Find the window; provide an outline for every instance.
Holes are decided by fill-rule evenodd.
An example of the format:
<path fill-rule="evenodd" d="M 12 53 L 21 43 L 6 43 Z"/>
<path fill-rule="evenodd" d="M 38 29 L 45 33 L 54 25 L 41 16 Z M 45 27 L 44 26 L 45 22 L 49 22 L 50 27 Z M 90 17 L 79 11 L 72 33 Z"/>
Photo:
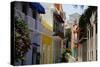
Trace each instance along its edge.
<path fill-rule="evenodd" d="M 98 59 L 97 50 L 96 48 L 96 61 Z"/>
<path fill-rule="evenodd" d="M 92 28 L 92 38 L 93 36 L 93 26 Z"/>
<path fill-rule="evenodd" d="M 91 27 L 90 32 L 90 37 L 93 37 L 93 27 Z"/>
<path fill-rule="evenodd" d="M 36 21 L 35 21 L 35 28 L 36 30 L 38 26 L 38 22 Z"/>
<path fill-rule="evenodd" d="M 37 12 L 34 10 L 32 10 L 34 20 L 35 19 L 36 21 L 37 17 Z"/>
<path fill-rule="evenodd" d="M 26 3 L 22 3 L 22 11 L 26 16 L 27 14 L 27 4 Z"/>
<path fill-rule="evenodd" d="M 89 38 L 89 30 L 87 34 L 88 40 Z"/>
<path fill-rule="evenodd" d="M 93 56 L 93 49 L 92 52 L 92 61 L 94 59 Z"/>
<path fill-rule="evenodd" d="M 74 43 L 78 43 L 77 33 L 74 33 Z"/>
<path fill-rule="evenodd" d="M 36 60 L 37 54 L 36 56 L 37 52 L 37 48 L 35 46 L 32 51 L 32 64 L 36 64 Z"/>

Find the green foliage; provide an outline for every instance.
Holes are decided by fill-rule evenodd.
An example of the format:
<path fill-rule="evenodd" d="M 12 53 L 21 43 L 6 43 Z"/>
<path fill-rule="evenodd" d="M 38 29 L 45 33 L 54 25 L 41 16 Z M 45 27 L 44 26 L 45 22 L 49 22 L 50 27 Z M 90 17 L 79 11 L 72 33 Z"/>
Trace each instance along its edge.
<path fill-rule="evenodd" d="M 71 35 L 71 28 L 68 28 L 65 33 L 66 41 L 66 47 L 67 49 L 70 48 Z M 70 53 L 70 50 L 67 50 L 65 51 Z"/>
<path fill-rule="evenodd" d="M 81 34 L 80 37 L 86 37 L 87 33 L 87 23 L 85 19 L 85 17 L 86 16 L 82 15 L 79 20 L 80 33 Z"/>
<path fill-rule="evenodd" d="M 16 61 L 23 60 L 24 60 L 24 57 L 26 53 L 30 47 L 30 42 L 28 29 L 27 24 L 26 25 L 23 19 L 19 17 L 20 18 L 15 18 L 15 29 L 14 33 L 15 31 L 14 37 L 15 35 L 15 41 L 14 39 L 15 43 L 15 59 Z"/>
<path fill-rule="evenodd" d="M 71 29 L 70 28 L 66 30 L 65 35 L 67 40 L 70 41 L 71 39 Z"/>

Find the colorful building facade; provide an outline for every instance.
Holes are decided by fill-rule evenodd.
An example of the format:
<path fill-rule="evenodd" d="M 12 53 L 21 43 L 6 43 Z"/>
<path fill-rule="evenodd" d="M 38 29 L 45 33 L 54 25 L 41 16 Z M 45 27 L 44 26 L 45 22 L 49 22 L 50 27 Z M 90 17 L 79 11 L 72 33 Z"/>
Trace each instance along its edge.
<path fill-rule="evenodd" d="M 25 58 L 24 61 L 16 62 L 15 61 L 15 65 L 24 65 L 22 64 L 26 65 L 29 64 L 27 65 L 32 64 L 40 64 L 40 36 L 41 32 L 40 34 L 41 27 L 40 18 L 40 14 L 44 14 L 45 12 L 45 11 L 41 4 L 39 3 L 34 3 L 26 2 L 28 3 L 24 2 L 15 2 L 14 4 L 15 10 L 14 8 L 15 17 L 22 17 L 23 21 L 24 20 L 28 27 L 29 33 L 29 35 L 31 42 L 30 48 L 26 54 L 24 58 Z M 41 7 L 41 9 L 38 9 L 38 10 L 33 7 L 33 5 L 39 7 Z"/>
<path fill-rule="evenodd" d="M 53 53 L 53 61 L 54 63 L 58 63 L 61 62 L 61 59 L 63 51 L 64 35 L 64 12 L 63 12 L 61 4 L 54 4 L 55 10 L 53 13 L 53 23 L 54 21 L 53 26 L 53 32 L 54 32 L 53 36 L 54 40 L 53 47 L 54 48 Z M 56 48 L 56 49 L 55 50 L 55 48 Z"/>
<path fill-rule="evenodd" d="M 44 7 L 46 11 L 46 13 L 42 15 L 41 16 L 41 25 L 42 23 L 41 27 L 42 25 L 41 32 L 41 37 L 40 41 L 41 39 L 40 51 L 41 55 L 40 62 L 42 64 L 49 64 L 54 62 L 52 62 L 53 60 L 53 56 L 52 52 L 53 53 L 52 49 L 53 49 L 52 47 L 53 43 L 53 36 L 52 38 L 53 30 L 53 14 L 52 9 L 50 9 L 50 6 L 52 6 L 52 4 L 48 4 L 49 6 L 49 7 L 45 6 Z"/>
<path fill-rule="evenodd" d="M 78 61 L 79 53 L 80 50 L 79 45 L 80 47 L 79 40 L 79 28 L 77 24 L 76 23 L 72 26 L 71 31 L 71 52 L 72 58 L 73 56 L 76 60 L 77 61 Z"/>

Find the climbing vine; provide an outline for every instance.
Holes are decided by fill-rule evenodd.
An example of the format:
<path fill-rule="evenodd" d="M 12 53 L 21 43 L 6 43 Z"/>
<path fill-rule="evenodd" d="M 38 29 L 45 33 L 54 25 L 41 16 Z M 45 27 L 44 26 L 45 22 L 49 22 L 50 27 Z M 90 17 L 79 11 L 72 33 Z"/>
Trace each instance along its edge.
<path fill-rule="evenodd" d="M 17 61 L 24 60 L 24 57 L 30 47 L 30 43 L 29 34 L 28 27 L 24 20 L 20 17 L 16 18 L 15 19 L 15 32 L 14 30 L 15 34 L 14 33 L 15 37 L 15 41 L 14 39 L 15 43 L 15 60 Z"/>

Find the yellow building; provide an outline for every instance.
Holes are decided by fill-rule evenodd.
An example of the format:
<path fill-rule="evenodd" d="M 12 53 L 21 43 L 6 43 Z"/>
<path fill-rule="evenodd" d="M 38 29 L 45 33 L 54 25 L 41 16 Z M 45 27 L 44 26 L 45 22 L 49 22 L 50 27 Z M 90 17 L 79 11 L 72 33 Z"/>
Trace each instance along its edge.
<path fill-rule="evenodd" d="M 42 19 L 41 25 L 42 23 L 42 29 L 41 40 L 40 51 L 41 55 L 40 59 L 41 57 L 40 62 L 42 64 L 46 64 L 50 63 L 48 64 L 52 63 L 52 35 L 51 37 L 52 32 L 52 28 L 48 23 L 46 20 Z"/>
<path fill-rule="evenodd" d="M 47 64 L 48 63 L 52 63 L 52 38 L 46 35 L 42 34 L 41 37 L 41 63 Z"/>

